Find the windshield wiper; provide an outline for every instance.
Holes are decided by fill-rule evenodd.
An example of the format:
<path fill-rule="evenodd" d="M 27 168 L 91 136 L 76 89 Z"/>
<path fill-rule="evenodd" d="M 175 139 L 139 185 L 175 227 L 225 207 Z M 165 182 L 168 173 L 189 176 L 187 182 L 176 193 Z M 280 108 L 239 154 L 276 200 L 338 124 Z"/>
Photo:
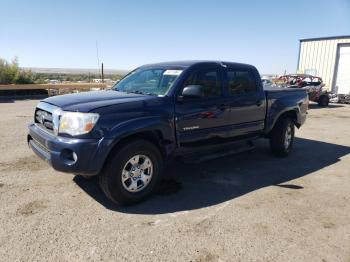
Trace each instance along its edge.
<path fill-rule="evenodd" d="M 147 93 L 137 90 L 123 90 L 113 89 L 116 91 L 128 93 L 138 94 L 147 95 L 157 96 L 157 94 L 148 92 Z"/>
<path fill-rule="evenodd" d="M 129 91 L 130 90 L 124 92 L 130 93 L 139 94 L 144 94 L 142 95 L 146 94 L 142 92 L 143 91 L 135 90 L 131 90 Z"/>

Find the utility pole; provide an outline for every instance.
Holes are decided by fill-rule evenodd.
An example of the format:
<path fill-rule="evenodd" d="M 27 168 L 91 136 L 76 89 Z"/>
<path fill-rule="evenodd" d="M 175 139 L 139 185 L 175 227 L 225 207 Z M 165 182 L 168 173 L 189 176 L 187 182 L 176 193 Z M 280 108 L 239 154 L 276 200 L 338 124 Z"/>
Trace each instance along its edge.
<path fill-rule="evenodd" d="M 101 71 L 101 75 L 102 83 L 104 83 L 104 66 L 102 62 Z"/>

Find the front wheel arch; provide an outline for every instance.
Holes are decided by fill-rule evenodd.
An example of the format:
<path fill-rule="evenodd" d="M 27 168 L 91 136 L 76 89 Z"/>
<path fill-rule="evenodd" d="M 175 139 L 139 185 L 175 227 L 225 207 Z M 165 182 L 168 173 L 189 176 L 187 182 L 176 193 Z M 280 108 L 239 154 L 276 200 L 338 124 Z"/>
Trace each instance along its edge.
<path fill-rule="evenodd" d="M 156 146 L 160 152 L 163 159 L 164 160 L 167 156 L 165 148 L 162 145 L 163 137 L 160 131 L 155 130 L 153 131 L 143 131 L 132 134 L 125 136 L 120 139 L 115 141 L 111 147 L 109 151 L 102 167 L 103 168 L 108 161 L 118 150 L 118 149 L 131 142 L 139 139 L 148 141 Z"/>
<path fill-rule="evenodd" d="M 127 205 L 139 202 L 151 195 L 161 179 L 162 173 L 163 160 L 157 147 L 148 141 L 143 139 L 136 139 L 124 144 L 117 149 L 119 150 L 113 151 L 99 175 L 99 183 L 102 190 L 109 199 L 115 203 L 122 205 Z M 151 159 L 152 167 L 152 180 L 147 184 L 145 188 L 140 191 L 135 191 L 133 192 L 129 191 L 125 188 L 122 180 L 124 176 L 123 170 L 128 161 L 136 155 L 144 155 Z"/>

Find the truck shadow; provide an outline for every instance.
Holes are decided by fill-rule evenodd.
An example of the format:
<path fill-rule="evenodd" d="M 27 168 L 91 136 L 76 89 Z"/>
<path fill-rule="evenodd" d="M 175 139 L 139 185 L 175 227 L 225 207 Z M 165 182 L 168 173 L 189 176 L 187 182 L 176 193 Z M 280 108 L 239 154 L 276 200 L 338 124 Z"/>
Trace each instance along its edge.
<path fill-rule="evenodd" d="M 278 186 L 283 190 L 303 190 L 304 186 L 299 182 L 298 186 L 289 181 L 308 175 L 336 163 L 344 156 L 350 153 L 350 147 L 301 138 L 296 138 L 293 153 L 287 158 L 276 158 L 270 154 L 268 144 L 266 140 L 256 141 L 256 149 L 246 153 L 230 156 L 200 164 L 185 164 L 177 162 L 172 163 L 164 170 L 167 176 L 165 185 L 170 182 L 170 190 L 166 186 L 148 200 L 130 207 L 122 207 L 115 205 L 105 197 L 99 187 L 96 179 L 87 181 L 77 175 L 73 180 L 93 198 L 108 209 L 120 212 L 136 214 L 158 214 L 197 209 L 222 203 L 264 187 L 273 186 Z M 172 182 L 175 189 L 171 187 Z"/>
<path fill-rule="evenodd" d="M 322 107 L 320 106 L 316 103 L 310 103 L 309 105 L 309 109 L 320 109 L 335 108 L 341 108 L 345 106 L 341 104 L 334 104 L 336 103 L 330 104 L 326 107 Z"/>

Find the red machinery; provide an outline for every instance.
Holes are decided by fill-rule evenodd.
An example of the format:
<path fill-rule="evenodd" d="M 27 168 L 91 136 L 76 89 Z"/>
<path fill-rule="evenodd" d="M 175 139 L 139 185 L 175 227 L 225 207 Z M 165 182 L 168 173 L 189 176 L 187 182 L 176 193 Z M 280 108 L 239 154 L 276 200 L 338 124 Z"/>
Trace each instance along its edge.
<path fill-rule="evenodd" d="M 285 86 L 289 88 L 305 88 L 307 91 L 309 96 L 309 100 L 312 101 L 316 102 L 321 106 L 323 107 L 328 106 L 330 98 L 328 92 L 323 90 L 324 85 L 323 82 L 322 78 L 315 76 L 303 74 L 292 74 L 290 75 L 285 75 L 278 78 L 277 81 L 280 82 L 284 83 Z"/>

